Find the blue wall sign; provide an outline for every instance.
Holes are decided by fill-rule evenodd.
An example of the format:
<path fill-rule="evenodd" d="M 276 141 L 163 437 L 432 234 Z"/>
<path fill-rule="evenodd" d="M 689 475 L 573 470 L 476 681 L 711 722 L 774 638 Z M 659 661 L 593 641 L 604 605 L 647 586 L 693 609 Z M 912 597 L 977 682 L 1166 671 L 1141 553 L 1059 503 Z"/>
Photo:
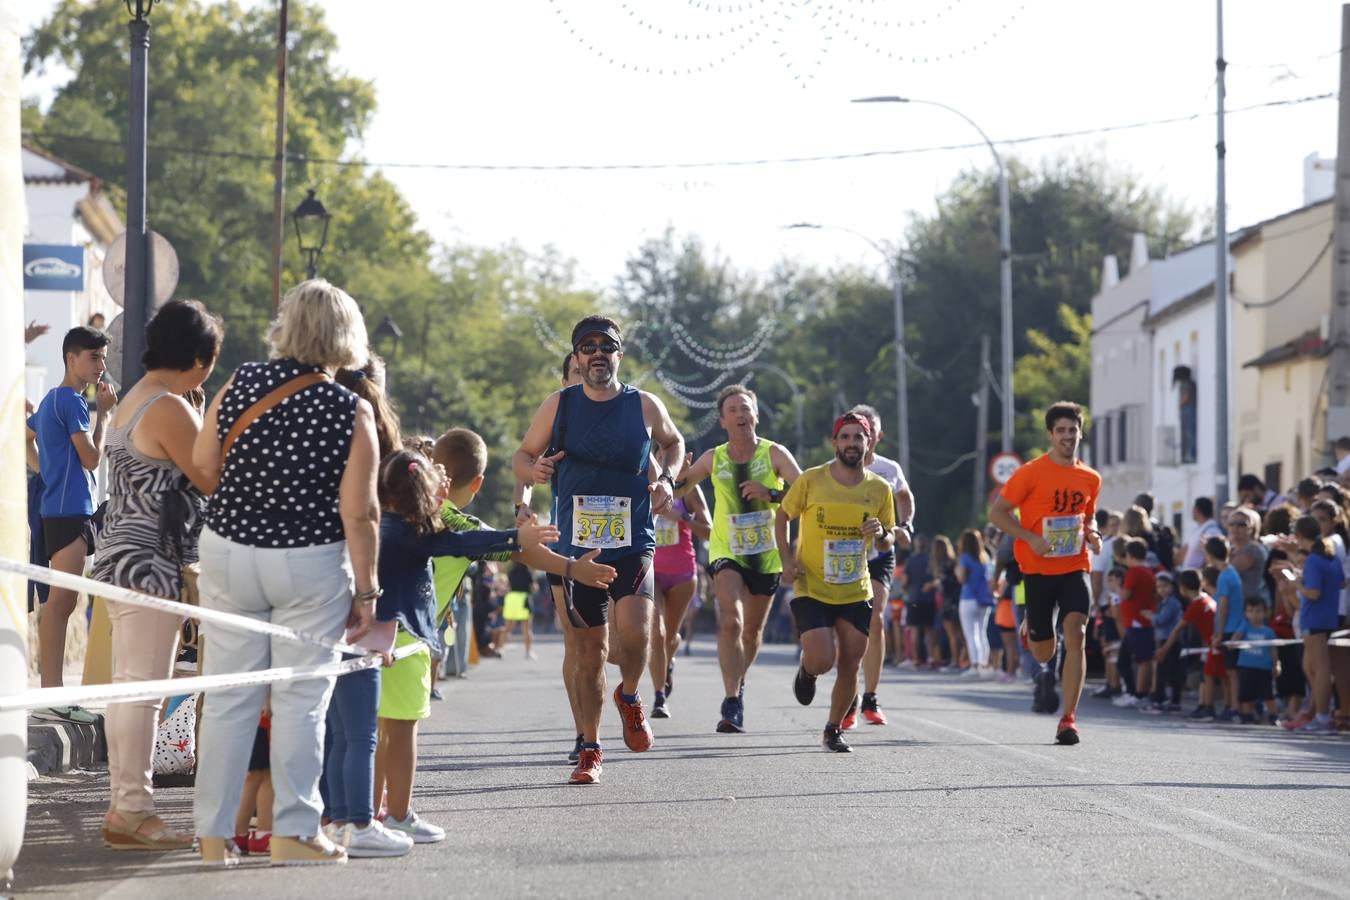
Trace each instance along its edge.
<path fill-rule="evenodd" d="M 83 291 L 85 287 L 85 247 L 69 245 L 25 244 L 23 250 L 24 290 L 71 291 Z"/>

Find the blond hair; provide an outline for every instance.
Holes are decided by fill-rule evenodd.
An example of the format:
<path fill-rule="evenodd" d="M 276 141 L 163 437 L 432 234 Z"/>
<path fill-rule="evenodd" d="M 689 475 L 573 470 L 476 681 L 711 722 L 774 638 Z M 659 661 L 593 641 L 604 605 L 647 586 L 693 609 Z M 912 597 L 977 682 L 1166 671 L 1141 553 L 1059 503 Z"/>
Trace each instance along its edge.
<path fill-rule="evenodd" d="M 311 279 L 301 283 L 287 292 L 282 301 L 278 315 L 269 329 L 268 338 L 272 359 L 289 358 L 308 365 L 362 369 L 368 360 L 368 338 L 362 313 L 353 298 L 344 291 L 323 279 Z"/>

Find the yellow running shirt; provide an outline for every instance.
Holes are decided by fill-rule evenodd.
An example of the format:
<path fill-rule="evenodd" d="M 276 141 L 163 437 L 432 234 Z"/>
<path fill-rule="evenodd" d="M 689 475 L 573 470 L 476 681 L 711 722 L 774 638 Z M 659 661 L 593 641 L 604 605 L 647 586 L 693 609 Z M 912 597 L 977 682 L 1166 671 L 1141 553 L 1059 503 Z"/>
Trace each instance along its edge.
<path fill-rule="evenodd" d="M 864 471 L 864 480 L 856 486 L 845 486 L 834 479 L 828 463 L 804 471 L 791 487 L 781 503 L 787 516 L 800 519 L 800 531 L 797 548 L 797 572 L 794 589 L 798 597 L 809 597 L 825 603 L 841 605 L 869 600 L 872 595 L 867 560 L 871 552 L 871 540 L 862 538 L 861 525 L 865 518 L 878 518 L 888 530 L 895 526 L 894 502 L 890 485 L 874 473 Z"/>

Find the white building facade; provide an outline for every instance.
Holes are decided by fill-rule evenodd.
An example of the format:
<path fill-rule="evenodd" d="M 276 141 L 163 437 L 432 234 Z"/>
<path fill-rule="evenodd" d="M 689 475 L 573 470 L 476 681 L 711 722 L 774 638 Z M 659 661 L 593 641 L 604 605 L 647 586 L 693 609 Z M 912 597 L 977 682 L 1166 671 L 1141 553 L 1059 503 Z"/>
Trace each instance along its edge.
<path fill-rule="evenodd" d="M 62 338 L 71 327 L 88 324 L 93 315 L 101 314 L 109 325 L 120 311 L 103 284 L 102 265 L 108 246 L 124 229 L 122 220 L 103 193 L 97 177 L 36 148 L 25 146 L 21 154 L 27 219 L 24 240 L 24 322 L 48 326 L 48 332 L 25 346 L 25 396 L 34 403 L 63 379 Z"/>

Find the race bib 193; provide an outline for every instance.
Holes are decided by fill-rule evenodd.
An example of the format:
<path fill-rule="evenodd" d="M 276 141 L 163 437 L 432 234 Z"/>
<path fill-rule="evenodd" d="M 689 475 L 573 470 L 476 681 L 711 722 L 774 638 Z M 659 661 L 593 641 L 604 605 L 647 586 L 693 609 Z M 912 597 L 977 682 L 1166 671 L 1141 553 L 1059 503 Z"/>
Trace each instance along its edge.
<path fill-rule="evenodd" d="M 680 543 L 680 531 L 678 521 L 664 516 L 655 516 L 654 521 L 654 528 L 655 542 L 658 547 L 674 546 Z"/>
<path fill-rule="evenodd" d="M 571 542 L 573 546 L 601 550 L 632 546 L 632 517 L 631 498 L 600 495 L 574 495 Z"/>
<path fill-rule="evenodd" d="M 1083 544 L 1083 519 L 1081 515 L 1046 517 L 1042 519 L 1042 535 L 1051 546 L 1047 557 L 1071 557 L 1081 552 Z"/>
<path fill-rule="evenodd" d="M 866 542 L 862 539 L 851 539 L 847 540 L 824 540 L 824 581 L 828 584 L 850 584 L 860 581 L 868 572 L 865 556 Z"/>
<path fill-rule="evenodd" d="M 774 513 L 771 509 L 752 512 L 728 515 L 729 528 L 728 535 L 730 553 L 736 556 L 746 556 L 762 554 L 776 549 L 772 522 Z"/>

